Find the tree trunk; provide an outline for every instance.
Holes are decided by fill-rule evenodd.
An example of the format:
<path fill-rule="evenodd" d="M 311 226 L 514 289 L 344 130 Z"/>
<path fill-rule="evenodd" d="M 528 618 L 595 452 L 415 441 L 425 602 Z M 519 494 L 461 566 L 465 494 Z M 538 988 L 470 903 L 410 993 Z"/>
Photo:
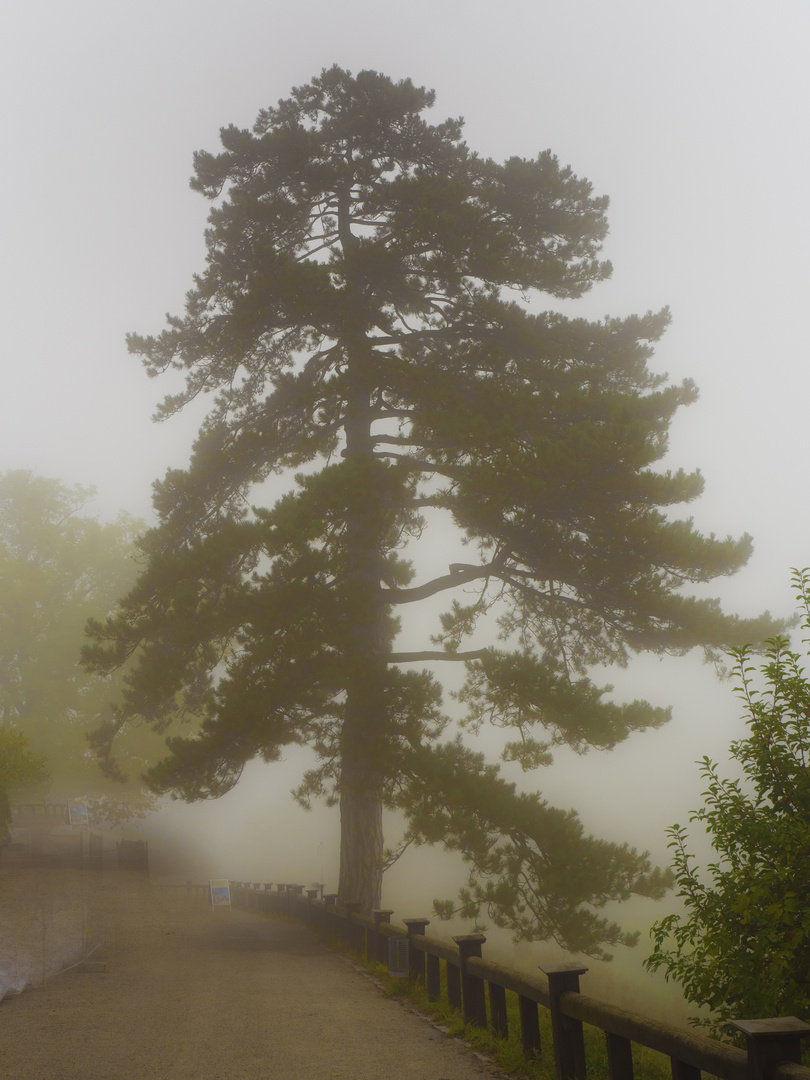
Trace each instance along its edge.
<path fill-rule="evenodd" d="M 360 381 L 347 429 L 346 461 L 350 469 L 351 496 L 346 518 L 347 586 L 346 603 L 350 613 L 343 653 L 346 673 L 346 700 L 341 741 L 341 775 L 340 782 L 341 848 L 339 898 L 345 901 L 359 901 L 364 914 L 381 905 L 381 891 L 383 852 L 382 797 L 389 724 L 386 703 L 387 659 L 390 647 L 381 591 L 385 526 L 378 489 L 378 466 L 371 451 L 368 393 Z"/>
<path fill-rule="evenodd" d="M 344 423 L 346 442 L 344 457 L 348 472 L 345 542 L 348 623 L 343 652 L 346 675 L 346 702 L 341 741 L 340 805 L 341 835 L 339 899 L 360 903 L 363 914 L 381 906 L 383 848 L 382 799 L 388 723 L 385 696 L 387 661 L 390 649 L 381 592 L 385 554 L 386 517 L 378 488 L 381 464 L 376 460 L 372 438 L 374 370 L 372 350 L 366 335 L 363 284 L 356 279 L 352 260 L 358 243 L 351 230 L 351 186 L 349 181 L 338 199 L 338 226 L 346 273 L 346 320 L 341 338 L 348 369 L 346 409 Z"/>
<path fill-rule="evenodd" d="M 376 538 L 372 510 L 358 516 L 364 519 L 363 541 L 354 552 L 364 570 L 358 569 L 355 583 L 359 592 L 366 592 L 366 602 L 357 605 L 353 624 L 349 630 L 344 654 L 347 667 L 347 691 L 341 743 L 340 799 L 341 835 L 339 898 L 344 901 L 358 901 L 364 915 L 381 906 L 383 850 L 382 801 L 384 766 L 387 754 L 388 718 L 385 698 L 387 641 L 384 615 L 379 598 L 379 561 L 369 549 L 368 538 Z M 368 502 L 373 506 L 373 491 L 368 491 Z"/>
<path fill-rule="evenodd" d="M 340 900 L 360 902 L 363 914 L 369 914 L 373 909 L 381 907 L 383 848 L 382 807 L 380 786 L 376 776 L 371 775 L 359 757 L 344 752 L 341 775 L 340 813 L 341 821 L 340 873 L 338 891 Z"/>

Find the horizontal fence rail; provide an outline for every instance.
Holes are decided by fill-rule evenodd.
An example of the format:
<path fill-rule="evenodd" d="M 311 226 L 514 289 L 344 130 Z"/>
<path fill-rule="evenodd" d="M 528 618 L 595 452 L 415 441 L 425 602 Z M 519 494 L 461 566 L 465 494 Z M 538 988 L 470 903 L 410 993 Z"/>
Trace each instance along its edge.
<path fill-rule="evenodd" d="M 390 940 L 408 941 L 407 978 L 424 986 L 431 1002 L 441 999 L 441 967 L 444 963 L 447 1002 L 462 1013 L 466 1023 L 488 1028 L 503 1039 L 509 1035 L 505 992 L 517 994 L 521 1044 L 528 1058 L 542 1056 L 538 1008 L 550 1011 L 554 1060 L 558 1080 L 586 1080 L 583 1023 L 604 1031 L 611 1080 L 633 1080 L 632 1047 L 634 1043 L 662 1053 L 670 1058 L 673 1080 L 700 1080 L 701 1071 L 724 1080 L 810 1080 L 810 1069 L 801 1065 L 801 1040 L 810 1034 L 810 1025 L 794 1017 L 739 1021 L 736 1025 L 746 1039 L 745 1051 L 708 1037 L 628 1011 L 580 993 L 579 979 L 588 969 L 575 963 L 544 969 L 544 976 L 535 976 L 486 960 L 482 955 L 483 933 L 455 936 L 451 942 L 426 935 L 429 919 L 405 919 L 402 926 L 391 923 L 392 909 L 375 910 L 369 917 L 359 913 L 359 904 L 339 903 L 336 896 L 294 884 L 230 882 L 231 904 L 253 912 L 300 919 L 334 937 L 370 961 L 388 964 Z M 186 882 L 189 895 L 207 896 L 208 886 Z"/>

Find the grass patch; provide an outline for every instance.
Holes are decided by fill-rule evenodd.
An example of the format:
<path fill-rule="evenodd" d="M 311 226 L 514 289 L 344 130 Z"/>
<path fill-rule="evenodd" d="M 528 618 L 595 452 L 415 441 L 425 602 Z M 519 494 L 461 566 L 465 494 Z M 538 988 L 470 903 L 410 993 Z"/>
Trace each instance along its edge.
<path fill-rule="evenodd" d="M 503 1074 L 535 1080 L 556 1080 L 550 1012 L 541 1006 L 538 1010 L 541 1048 L 541 1056 L 526 1059 L 520 1038 L 520 1020 L 517 994 L 506 991 L 509 1039 L 498 1038 L 491 1030 L 465 1024 L 462 1013 L 450 1006 L 446 996 L 445 968 L 442 964 L 442 992 L 439 1001 L 429 1001 L 425 986 L 390 977 L 385 966 L 377 963 L 367 963 L 356 953 L 353 957 L 381 982 L 384 995 L 406 1002 L 445 1030 L 449 1036 L 461 1038 L 479 1052 L 489 1056 Z M 585 1024 L 584 1033 L 586 1067 L 589 1080 L 609 1080 L 605 1032 Z M 671 1080 L 670 1062 L 666 1056 L 633 1043 L 634 1080 Z"/>
<path fill-rule="evenodd" d="M 317 937 L 326 945 L 349 956 L 372 975 L 381 986 L 384 995 L 407 1003 L 443 1029 L 451 1037 L 461 1038 L 477 1051 L 490 1057 L 503 1074 L 533 1080 L 556 1080 L 556 1074 L 550 1012 L 542 1006 L 538 1007 L 541 1053 L 531 1058 L 525 1056 L 520 1037 L 520 1019 L 517 993 L 506 991 L 506 1001 L 509 1038 L 497 1037 L 491 1030 L 464 1023 L 463 1013 L 450 1006 L 447 996 L 445 963 L 441 964 L 441 995 L 438 1001 L 429 1001 L 424 985 L 391 977 L 385 964 L 367 961 L 364 955 L 344 947 L 337 936 L 316 930 Z M 585 1024 L 583 1029 L 587 1080 L 610 1080 L 604 1031 Z M 671 1062 L 666 1055 L 632 1043 L 634 1080 L 671 1080 Z"/>

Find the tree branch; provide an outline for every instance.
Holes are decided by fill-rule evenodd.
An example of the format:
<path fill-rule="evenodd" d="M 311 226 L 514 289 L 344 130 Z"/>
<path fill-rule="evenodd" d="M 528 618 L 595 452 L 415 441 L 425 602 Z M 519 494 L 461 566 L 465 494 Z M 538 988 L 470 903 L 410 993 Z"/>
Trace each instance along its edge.
<path fill-rule="evenodd" d="M 451 564 L 449 574 L 435 579 L 415 588 L 403 589 L 382 589 L 385 604 L 403 604 L 423 600 L 439 593 L 473 581 L 497 575 L 500 569 L 500 560 L 485 565 L 477 566 L 461 564 Z"/>
<path fill-rule="evenodd" d="M 487 652 L 486 648 L 461 652 L 451 652 L 436 650 L 427 650 L 414 652 L 392 653 L 387 660 L 389 664 L 399 664 L 421 662 L 448 661 L 459 661 L 466 662 L 474 660 L 483 659 Z"/>
<path fill-rule="evenodd" d="M 376 457 L 393 459 L 399 467 L 406 468 L 411 472 L 435 474 L 456 481 L 462 473 L 461 467 L 447 466 L 428 460 L 417 458 L 412 455 L 399 453 L 394 450 L 385 450 L 375 449 Z"/>

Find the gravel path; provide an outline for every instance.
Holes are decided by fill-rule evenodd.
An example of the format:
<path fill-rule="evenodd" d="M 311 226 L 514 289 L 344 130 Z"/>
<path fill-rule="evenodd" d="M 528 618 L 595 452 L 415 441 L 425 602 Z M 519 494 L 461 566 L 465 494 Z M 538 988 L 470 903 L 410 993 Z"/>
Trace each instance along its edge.
<path fill-rule="evenodd" d="M 43 987 L 0 1001 L 0 1072 L 5 1080 L 293 1080 L 319 1080 L 340 1077 L 350 1080 L 477 1080 L 500 1075 L 458 1041 L 449 1038 L 401 1004 L 384 997 L 374 983 L 344 959 L 317 943 L 305 926 L 227 909 L 210 909 L 203 901 L 174 896 L 169 889 L 141 889 L 128 905 L 117 902 L 122 919 L 95 960 L 106 962 L 106 972 L 70 971 L 50 979 Z"/>

